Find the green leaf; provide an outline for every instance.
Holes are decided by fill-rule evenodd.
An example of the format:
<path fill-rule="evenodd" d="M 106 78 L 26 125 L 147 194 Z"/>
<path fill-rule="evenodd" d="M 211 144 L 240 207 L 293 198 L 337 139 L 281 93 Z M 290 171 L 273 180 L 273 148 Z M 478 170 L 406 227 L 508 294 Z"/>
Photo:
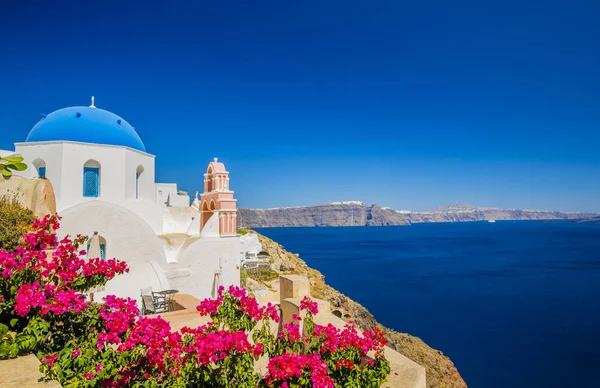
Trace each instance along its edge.
<path fill-rule="evenodd" d="M 18 318 L 14 318 L 10 320 L 10 326 L 13 327 L 18 323 Z"/>
<path fill-rule="evenodd" d="M 0 342 L 0 355 L 7 357 L 9 352 L 10 347 L 9 343 L 5 342 Z"/>
<path fill-rule="evenodd" d="M 0 158 L 1 159 L 6 161 L 10 163 L 15 163 L 22 162 L 24 158 L 19 156 L 15 156 L 11 157 L 4 157 Z"/>
<path fill-rule="evenodd" d="M 9 164 L 8 167 L 14 170 L 21 171 L 23 171 L 27 169 L 27 165 L 24 163 L 11 163 L 13 164 Z"/>
<path fill-rule="evenodd" d="M 0 323 L 0 339 L 4 337 L 4 335 L 8 333 L 9 330 L 7 326 L 3 324 Z"/>
<path fill-rule="evenodd" d="M 17 344 L 15 343 L 14 343 L 10 345 L 8 353 L 9 358 L 14 358 L 17 356 L 19 352 L 19 348 Z"/>
<path fill-rule="evenodd" d="M 10 177 L 12 176 L 12 172 L 9 170 L 5 168 L 2 168 L 0 171 L 3 176 L 6 177 Z M 0 166 L 1 167 L 3 167 L 4 166 Z"/>

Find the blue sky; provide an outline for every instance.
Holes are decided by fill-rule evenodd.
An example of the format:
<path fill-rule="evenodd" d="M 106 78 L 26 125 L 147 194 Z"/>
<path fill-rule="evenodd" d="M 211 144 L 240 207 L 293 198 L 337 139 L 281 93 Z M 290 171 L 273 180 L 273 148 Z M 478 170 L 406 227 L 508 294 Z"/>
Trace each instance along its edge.
<path fill-rule="evenodd" d="M 488 206 L 600 212 L 600 22 L 600 3 L 596 1 L 418 1 L 343 1 L 95 2 L 58 2 L 2 1 L 0 16 L 0 149 L 6 149 L 24 138 L 42 114 L 70 105 L 88 105 L 91 94 L 96 96 L 96 106 L 118 113 L 135 126 L 150 153 L 157 155 L 157 182 L 176 182 L 191 193 L 200 188 L 206 165 L 215 155 L 226 163 L 241 207 L 268 207 L 306 205 L 351 199 L 409 210 L 430 210 L 453 201 Z"/>

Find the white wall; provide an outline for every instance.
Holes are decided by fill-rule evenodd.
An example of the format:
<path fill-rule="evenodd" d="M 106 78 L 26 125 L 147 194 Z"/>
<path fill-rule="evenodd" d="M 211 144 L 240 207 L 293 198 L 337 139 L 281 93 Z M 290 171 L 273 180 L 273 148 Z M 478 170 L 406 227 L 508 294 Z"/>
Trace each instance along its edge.
<path fill-rule="evenodd" d="M 220 235 L 219 227 L 220 221 L 220 213 L 218 210 L 213 213 L 200 232 L 200 235 L 204 237 L 219 237 Z"/>
<path fill-rule="evenodd" d="M 38 173 L 33 163 L 38 158 L 44 160 L 46 167 L 46 176 L 52 183 L 57 201 L 57 209 L 58 207 L 58 199 L 61 195 L 62 191 L 63 171 L 63 143 L 55 143 L 42 144 L 38 143 L 16 143 L 16 152 L 21 154 L 24 158 L 23 162 L 28 165 L 27 170 L 20 172 L 15 172 L 15 175 L 18 175 L 33 178 L 38 177 Z"/>
<path fill-rule="evenodd" d="M 185 194 L 180 194 L 177 188 L 177 184 L 173 183 L 155 183 L 155 201 L 162 206 L 169 207 L 190 207 L 190 199 L 189 195 Z"/>
<path fill-rule="evenodd" d="M 194 207 L 192 208 L 198 212 L 198 216 L 196 216 L 190 225 L 186 233 L 192 235 L 199 235 L 200 231 L 201 221 L 201 215 L 199 211 Z"/>
<path fill-rule="evenodd" d="M 84 164 L 89 160 L 96 160 L 100 165 L 100 199 L 116 203 L 122 203 L 127 200 L 135 200 L 136 171 L 139 164 L 145 168 L 140 180 L 140 194 L 139 198 L 154 202 L 154 156 L 143 152 L 124 147 L 61 141 L 56 142 L 22 143 L 16 143 L 16 150 L 24 155 L 24 160 L 30 167 L 27 171 L 28 177 L 38 176 L 32 162 L 39 157 L 46 162 L 46 175 L 53 183 L 57 200 L 57 211 L 61 210 L 79 203 L 97 199 L 83 196 L 83 172 Z"/>
<path fill-rule="evenodd" d="M 155 201 L 162 206 L 167 206 L 170 193 L 171 194 L 177 194 L 177 185 L 174 183 L 155 183 Z"/>
<path fill-rule="evenodd" d="M 178 194 L 170 194 L 169 197 L 169 201 L 168 199 L 169 206 L 173 207 L 186 208 L 190 206 L 190 199 L 189 195 L 185 194 L 181 194 L 177 193 Z"/>
<path fill-rule="evenodd" d="M 130 200 L 120 204 L 125 207 L 132 211 L 138 215 L 145 221 L 148 223 L 155 233 L 163 233 L 163 221 L 162 216 L 163 208 L 158 204 L 153 201 L 151 201 L 144 199 L 140 199 L 138 200 Z"/>
<path fill-rule="evenodd" d="M 129 200 L 136 200 L 136 174 L 138 166 L 142 166 L 144 170 L 140 176 L 138 198 L 154 202 L 155 166 L 155 160 L 154 156 L 129 149 L 126 149 L 126 162 L 125 166 L 126 170 L 126 175 L 125 179 L 126 187 L 126 198 Z"/>
<path fill-rule="evenodd" d="M 125 199 L 125 153 L 123 148 L 115 147 L 107 147 L 95 145 L 86 145 L 69 143 L 65 143 L 63 151 L 63 179 L 61 183 L 62 192 L 61 196 L 57 197 L 57 209 L 59 212 L 66 208 L 79 203 L 100 199 L 111 202 L 123 202 Z M 100 189 L 98 198 L 83 197 L 83 174 L 84 164 L 90 160 L 96 160 L 100 165 Z"/>
<path fill-rule="evenodd" d="M 46 176 L 52 183 L 55 190 L 57 206 L 57 211 L 60 215 L 64 210 L 80 203 L 101 200 L 113 203 L 128 208 L 137 214 L 149 224 L 157 234 L 162 232 L 162 208 L 155 203 L 154 190 L 155 159 L 153 155 L 125 147 L 61 141 L 55 142 L 25 143 L 17 143 L 16 148 L 24 155 L 24 160 L 29 166 L 28 170 L 24 171 L 25 176 L 33 177 L 37 176 L 37 172 L 32 162 L 39 157 L 46 162 Z M 83 172 L 84 164 L 89 160 L 96 160 L 100 165 L 100 192 L 99 197 L 83 197 Z M 136 200 L 136 172 L 139 165 L 144 167 L 144 171 L 140 177 L 139 196 Z"/>
<path fill-rule="evenodd" d="M 78 204 L 61 212 L 63 218 L 59 232 L 61 238 L 67 234 L 75 235 L 80 234 L 90 236 L 95 232 L 106 239 L 106 258 L 115 258 L 126 261 L 130 267 L 130 273 L 116 278 L 108 283 L 104 294 L 114 294 L 118 296 L 139 299 L 140 289 L 151 285 L 154 290 L 169 289 L 170 285 L 161 268 L 166 265 L 166 257 L 160 241 L 153 229 L 141 218 L 131 211 L 121 206 L 98 200 Z"/>
<path fill-rule="evenodd" d="M 167 264 L 176 263 L 179 251 L 186 243 L 190 239 L 191 235 L 184 233 L 168 233 L 164 234 L 158 235 L 159 240 L 160 240 L 166 256 Z"/>
<path fill-rule="evenodd" d="M 234 285 L 239 286 L 240 278 L 239 263 L 244 254 L 240 242 L 239 236 L 234 237 L 218 238 L 190 237 L 179 249 L 176 263 L 170 263 L 166 269 L 166 275 L 173 288 L 201 299 L 211 297 L 212 290 L 215 285 L 215 271 L 219 271 L 219 263 L 221 263 L 222 270 L 221 277 L 221 285 L 225 286 Z"/>
<path fill-rule="evenodd" d="M 199 219 L 202 217 L 199 211 L 192 207 L 167 207 L 162 209 L 163 211 L 163 233 L 183 233 L 194 234 L 189 232 L 190 229 L 195 223 L 199 225 Z M 195 234 L 199 234 L 199 228 L 195 230 Z"/>

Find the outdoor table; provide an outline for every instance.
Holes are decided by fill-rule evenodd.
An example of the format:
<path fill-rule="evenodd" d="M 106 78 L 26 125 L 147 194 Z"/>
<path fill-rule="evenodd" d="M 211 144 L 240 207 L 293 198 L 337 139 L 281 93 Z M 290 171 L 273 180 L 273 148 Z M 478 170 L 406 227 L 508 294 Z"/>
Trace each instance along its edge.
<path fill-rule="evenodd" d="M 172 311 L 173 306 L 174 302 L 174 295 L 180 291 L 176 290 L 163 290 L 161 291 L 155 292 L 153 293 L 159 295 L 164 298 L 165 298 L 167 306 L 168 306 L 168 311 Z"/>

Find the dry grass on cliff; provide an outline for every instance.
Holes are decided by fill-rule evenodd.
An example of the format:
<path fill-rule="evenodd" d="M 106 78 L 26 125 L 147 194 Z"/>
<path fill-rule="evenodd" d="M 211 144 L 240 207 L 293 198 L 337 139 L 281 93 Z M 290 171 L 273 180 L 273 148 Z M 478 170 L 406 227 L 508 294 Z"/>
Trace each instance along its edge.
<path fill-rule="evenodd" d="M 35 220 L 35 216 L 32 211 L 22 206 L 15 196 L 2 196 L 0 199 L 0 251 L 3 250 L 10 252 L 16 249 L 22 242 L 22 235 L 27 232 Z"/>
<path fill-rule="evenodd" d="M 328 301 L 331 305 L 332 312 L 346 320 L 353 320 L 362 330 L 368 330 L 378 326 L 383 329 L 388 340 L 388 346 L 414 361 L 425 367 L 427 375 L 427 386 L 431 388 L 465 388 L 466 384 L 450 359 L 441 352 L 430 347 L 418 338 L 404 333 L 400 333 L 388 328 L 379 325 L 371 313 L 363 306 L 342 294 L 325 283 L 325 278 L 320 272 L 309 267 L 300 257 L 287 251 L 279 244 L 257 233 L 263 248 L 270 256 L 273 270 L 279 273 L 290 274 L 300 274 L 308 277 L 311 284 L 311 293 L 314 297 Z"/>

